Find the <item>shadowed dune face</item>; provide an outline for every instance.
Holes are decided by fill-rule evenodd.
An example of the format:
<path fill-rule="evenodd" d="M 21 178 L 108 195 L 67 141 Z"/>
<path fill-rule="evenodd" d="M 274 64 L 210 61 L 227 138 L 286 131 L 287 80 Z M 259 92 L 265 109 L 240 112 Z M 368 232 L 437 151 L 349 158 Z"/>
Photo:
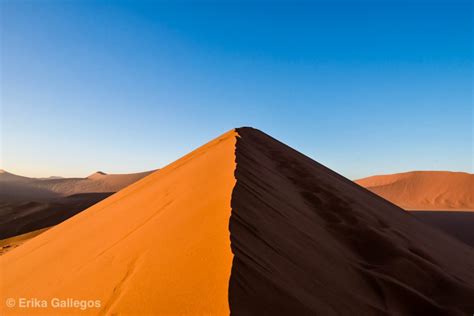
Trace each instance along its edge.
<path fill-rule="evenodd" d="M 67 314 L 182 315 L 341 315 L 462 315 L 474 311 L 474 253 L 471 248 L 425 225 L 406 212 L 257 130 L 242 128 L 225 134 L 184 157 L 25 243 L 0 258 L 2 277 L 0 301 L 10 297 L 35 297 L 46 299 L 53 297 L 88 298 L 101 301 L 101 308 L 83 311 L 68 309 Z M 48 315 L 65 312 L 52 309 L 30 309 L 27 313 Z M 0 315 L 22 312 L 17 308 L 7 309 L 0 303 Z"/>
<path fill-rule="evenodd" d="M 0 201 L 0 240 L 34 231 L 40 229 L 56 225 L 108 197 L 114 193 L 90 193 L 78 194 L 66 197 L 61 197 L 48 200 L 28 201 L 24 202 L 14 201 Z"/>
<path fill-rule="evenodd" d="M 53 199 L 60 197 L 61 195 L 46 188 L 38 187 L 32 185 L 28 182 L 20 182 L 0 181 L 0 201 L 4 203 L 8 202 L 12 202 L 14 203 L 34 200 L 41 201 Z"/>
<path fill-rule="evenodd" d="M 474 212 L 439 211 L 409 211 L 423 222 L 438 228 L 474 248 Z"/>
<path fill-rule="evenodd" d="M 474 254 L 471 249 L 417 221 L 413 216 L 264 134 L 253 129 L 238 129 L 236 183 L 232 198 L 232 213 L 230 228 L 234 257 L 229 289 L 230 308 L 233 315 L 461 315 L 474 311 Z"/>
<path fill-rule="evenodd" d="M 374 176 L 354 181 L 355 182 L 397 205 L 409 211 L 422 221 L 447 233 L 470 246 L 474 246 L 474 175 L 460 172 L 430 171 L 416 171 L 390 175 Z"/>
<path fill-rule="evenodd" d="M 414 210 L 474 210 L 474 174 L 459 172 L 433 171 L 415 171 L 413 172 L 375 176 L 357 180 L 355 182 L 399 206 L 405 209 Z"/>

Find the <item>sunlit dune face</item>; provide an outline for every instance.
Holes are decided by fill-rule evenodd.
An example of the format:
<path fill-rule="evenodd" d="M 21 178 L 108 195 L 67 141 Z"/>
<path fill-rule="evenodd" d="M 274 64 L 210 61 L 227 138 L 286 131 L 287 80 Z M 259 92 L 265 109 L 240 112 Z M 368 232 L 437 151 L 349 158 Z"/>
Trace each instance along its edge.
<path fill-rule="evenodd" d="M 227 293 L 232 260 L 230 245 L 229 227 L 231 193 L 235 183 L 235 149 L 236 133 L 231 131 L 168 166 L 24 244 L 1 259 L 2 275 L 2 297 L 35 297 L 48 300 L 55 297 L 87 298 L 101 301 L 101 307 L 89 309 L 85 313 L 121 313 L 137 315 L 191 315 L 203 314 L 222 315 L 229 314 Z M 61 311 L 51 308 L 29 309 L 33 313 L 50 315 Z M 7 309 L 2 305 L 2 313 L 22 312 L 19 308 Z M 73 312 L 84 314 L 82 310 L 68 309 L 68 313 Z"/>

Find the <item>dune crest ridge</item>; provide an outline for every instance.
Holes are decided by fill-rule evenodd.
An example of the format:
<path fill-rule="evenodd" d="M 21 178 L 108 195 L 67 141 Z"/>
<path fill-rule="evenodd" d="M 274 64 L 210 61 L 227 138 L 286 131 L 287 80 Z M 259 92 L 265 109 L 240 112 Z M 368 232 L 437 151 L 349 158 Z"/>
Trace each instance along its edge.
<path fill-rule="evenodd" d="M 18 247 L 0 258 L 2 273 L 1 300 L 11 297 L 66 297 L 101 300 L 101 308 L 82 311 L 67 309 L 68 314 L 183 315 L 461 315 L 474 311 L 474 251 L 469 247 L 420 222 L 401 209 L 258 130 L 249 127 L 230 131 L 178 160 Z M 65 311 L 50 309 L 27 310 L 29 314 L 53 315 Z M 0 306 L 0 314 L 18 314 L 22 309 Z"/>
<path fill-rule="evenodd" d="M 237 181 L 232 198 L 231 237 L 234 256 L 229 289 L 230 308 L 233 315 L 462 315 L 474 310 L 474 253 L 473 249 L 422 223 L 405 211 L 280 142 L 257 130 L 244 128 L 237 130 L 240 136 L 237 141 L 236 158 L 237 163 L 236 176 Z"/>

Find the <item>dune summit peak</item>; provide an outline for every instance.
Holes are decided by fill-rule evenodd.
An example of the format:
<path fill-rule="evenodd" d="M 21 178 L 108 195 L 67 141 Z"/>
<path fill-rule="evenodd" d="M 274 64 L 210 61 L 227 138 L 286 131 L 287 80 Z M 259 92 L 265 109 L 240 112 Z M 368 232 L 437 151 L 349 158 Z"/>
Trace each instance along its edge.
<path fill-rule="evenodd" d="M 162 169 L 142 179 L 1 257 L 0 262 L 3 274 L 1 299 L 12 297 L 73 297 L 100 300 L 100 307 L 86 310 L 91 314 L 179 315 L 415 315 L 462 315 L 474 311 L 474 253 L 471 248 L 421 223 L 401 209 L 265 134 L 252 128 L 238 128 L 224 134 Z M 2 315 L 18 312 L 17 308 L 6 309 L 2 304 L 0 311 Z M 55 310 L 39 309 L 30 312 L 49 315 Z M 69 313 L 84 313 L 73 309 Z"/>
<path fill-rule="evenodd" d="M 86 178 L 90 179 L 94 179 L 103 178 L 101 177 L 108 175 L 104 172 L 101 171 L 97 171 L 93 173 Z"/>
<path fill-rule="evenodd" d="M 13 174 L 4 169 L 0 169 L 0 174 L 9 175 L 13 175 Z"/>

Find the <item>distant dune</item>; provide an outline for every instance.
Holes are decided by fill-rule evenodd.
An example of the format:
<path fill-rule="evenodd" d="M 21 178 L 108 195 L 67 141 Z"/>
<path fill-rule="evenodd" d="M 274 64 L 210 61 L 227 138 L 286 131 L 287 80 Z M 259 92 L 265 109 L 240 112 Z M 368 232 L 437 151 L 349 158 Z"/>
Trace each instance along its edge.
<path fill-rule="evenodd" d="M 82 193 L 93 193 L 116 192 L 125 187 L 151 173 L 151 171 L 131 174 L 108 174 L 98 171 L 83 179 L 57 179 L 43 180 L 35 183 L 35 185 L 41 188 L 46 188 L 62 195 L 70 195 Z"/>
<path fill-rule="evenodd" d="M 88 309 L 86 313 L 100 315 L 338 315 L 468 315 L 474 311 L 474 252 L 472 248 L 419 221 L 415 217 L 263 133 L 250 127 L 230 131 L 164 168 L 135 183 L 0 257 L 2 272 L 1 302 L 9 297 L 88 298 L 101 301 L 100 307 Z M 50 308 L 28 310 L 29 315 L 51 315 L 60 311 Z M 10 315 L 21 311 L 18 307 L 8 308 L 0 303 L 0 315 Z M 80 309 L 67 309 L 68 314 L 85 314 Z"/>
<path fill-rule="evenodd" d="M 405 209 L 412 210 L 474 210 L 474 174 L 459 172 L 433 171 L 415 171 L 413 172 L 374 176 L 357 180 L 355 182 L 399 206 Z"/>
<path fill-rule="evenodd" d="M 100 201 L 123 188 L 151 173 L 147 172 L 128 174 L 108 175 L 102 172 L 97 172 L 86 178 L 31 178 L 15 175 L 2 170 L 0 174 L 0 240 L 55 225 Z"/>
<path fill-rule="evenodd" d="M 29 196 L 37 198 L 46 198 L 86 193 L 98 193 L 115 192 L 151 173 L 151 171 L 131 174 L 107 174 L 100 171 L 96 172 L 85 178 L 31 178 L 15 175 L 2 170 L 0 174 L 0 197 L 7 197 L 11 199 L 15 199 L 19 197 Z"/>
<path fill-rule="evenodd" d="M 474 211 L 474 196 L 474 175 L 470 173 L 438 171 L 415 171 L 411 172 L 387 175 L 374 176 L 354 181 L 373 192 L 407 210 L 411 210 L 422 221 L 437 228 L 474 247 Z"/>
<path fill-rule="evenodd" d="M 16 182 L 26 182 L 31 180 L 32 178 L 21 176 L 10 173 L 3 169 L 0 169 L 0 182 L 11 182 L 9 181 Z"/>

